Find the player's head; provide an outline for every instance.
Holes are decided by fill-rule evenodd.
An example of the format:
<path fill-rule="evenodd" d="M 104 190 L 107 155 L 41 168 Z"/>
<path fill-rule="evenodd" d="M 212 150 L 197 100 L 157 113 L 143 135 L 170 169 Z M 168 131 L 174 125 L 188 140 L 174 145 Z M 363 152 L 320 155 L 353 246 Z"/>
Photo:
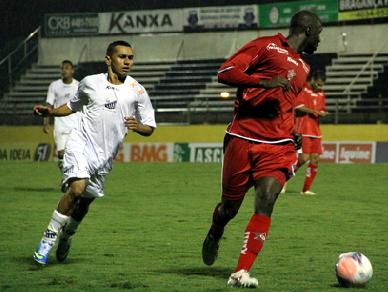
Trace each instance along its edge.
<path fill-rule="evenodd" d="M 61 74 L 63 79 L 68 79 L 73 77 L 74 72 L 73 63 L 69 60 L 63 60 L 61 63 Z"/>
<path fill-rule="evenodd" d="M 121 79 L 125 78 L 128 74 L 133 64 L 133 60 L 134 56 L 133 50 L 130 44 L 121 40 L 120 40 L 110 43 L 106 51 L 105 62 L 109 69 L 107 70 L 112 70 L 112 73 L 116 74 Z"/>
<path fill-rule="evenodd" d="M 322 90 L 326 79 L 324 72 L 320 71 L 314 71 L 314 72 L 310 74 L 309 83 L 313 90 L 318 91 Z"/>
<path fill-rule="evenodd" d="M 320 39 L 319 35 L 322 30 L 322 24 L 318 16 L 310 11 L 303 10 L 298 12 L 292 17 L 290 25 L 290 35 L 299 35 L 303 37 L 303 40 L 300 48 L 300 52 L 304 52 L 308 54 L 312 54 L 317 50 Z"/>

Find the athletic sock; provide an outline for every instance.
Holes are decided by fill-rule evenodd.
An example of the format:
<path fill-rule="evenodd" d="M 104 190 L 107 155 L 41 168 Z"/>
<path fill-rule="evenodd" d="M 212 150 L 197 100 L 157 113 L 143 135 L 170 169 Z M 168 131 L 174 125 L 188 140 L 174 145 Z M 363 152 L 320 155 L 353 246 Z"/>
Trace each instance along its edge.
<path fill-rule="evenodd" d="M 253 214 L 246 228 L 244 235 L 244 242 L 237 265 L 236 272 L 242 269 L 249 271 L 251 268 L 258 254 L 262 248 L 265 241 L 267 237 L 271 221 L 271 218 L 264 215 Z"/>
<path fill-rule="evenodd" d="M 303 189 L 303 193 L 311 189 L 310 188 L 315 177 L 316 177 L 318 169 L 318 166 L 314 164 L 310 163 L 309 164 L 306 170 L 306 175 Z"/>
<path fill-rule="evenodd" d="M 55 242 L 56 241 L 59 230 L 65 225 L 69 217 L 60 213 L 56 210 L 54 210 L 51 219 L 47 228 L 45 232 L 44 233 L 43 239 L 44 239 Z"/>

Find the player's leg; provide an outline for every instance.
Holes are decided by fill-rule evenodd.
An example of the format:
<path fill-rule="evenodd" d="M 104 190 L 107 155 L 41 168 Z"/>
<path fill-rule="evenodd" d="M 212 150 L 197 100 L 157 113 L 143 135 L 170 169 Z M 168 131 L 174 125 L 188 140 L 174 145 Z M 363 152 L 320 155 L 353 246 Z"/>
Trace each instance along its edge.
<path fill-rule="evenodd" d="M 255 202 L 254 211 L 245 230 L 243 244 L 237 266 L 234 273 L 229 278 L 228 284 L 233 286 L 254 287 L 258 287 L 258 281 L 248 274 L 258 254 L 261 250 L 266 240 L 269 230 L 271 222 L 271 217 L 274 206 L 282 187 L 293 171 L 297 159 L 294 145 L 286 145 L 255 145 L 251 150 L 252 153 L 253 175 L 255 179 Z"/>
<path fill-rule="evenodd" d="M 57 129 L 55 129 L 54 132 L 54 138 L 57 151 L 57 165 L 62 175 L 63 171 L 63 166 L 64 152 L 66 142 L 69 137 L 69 135 L 68 133 L 64 133 Z"/>
<path fill-rule="evenodd" d="M 214 210 L 212 218 L 212 224 L 204 241 L 202 251 L 203 262 L 208 265 L 212 265 L 216 259 L 218 255 L 219 242 L 223 234 L 225 226 L 227 225 L 229 221 L 235 217 L 240 207 L 246 192 L 252 185 L 253 183 L 250 173 L 250 167 L 248 153 L 249 142 L 238 138 L 230 137 L 227 134 L 225 141 L 225 152 L 222 171 L 222 197 L 221 202 L 217 204 Z"/>
<path fill-rule="evenodd" d="M 313 182 L 317 174 L 318 168 L 319 156 L 322 152 L 321 139 L 319 138 L 310 138 L 309 161 L 309 163 L 306 169 L 306 176 L 303 188 L 302 194 L 307 195 L 314 195 L 317 193 L 312 192 L 310 189 Z"/>
<path fill-rule="evenodd" d="M 63 227 L 59 235 L 58 242 L 58 246 L 56 252 L 56 257 L 59 262 L 63 262 L 67 257 L 69 253 L 71 245 L 72 240 L 72 236 L 76 233 L 77 229 L 83 219 L 88 212 L 89 206 L 94 200 L 94 198 L 88 198 L 82 197 L 77 200 L 74 208 L 71 213 L 66 223 Z"/>
<path fill-rule="evenodd" d="M 316 176 L 318 171 L 319 156 L 320 155 L 316 153 L 312 153 L 311 155 L 310 153 L 310 161 L 307 167 L 306 172 L 306 176 L 303 188 L 303 192 L 301 192 L 305 195 L 313 195 L 317 194 L 313 192 L 310 190 L 313 182 Z"/>
<path fill-rule="evenodd" d="M 53 213 L 51 219 L 45 232 L 34 254 L 35 261 L 41 264 L 47 264 L 48 258 L 52 248 L 57 240 L 58 234 L 62 227 L 66 224 L 69 217 L 70 212 L 74 209 L 76 201 L 80 198 L 86 187 L 87 179 L 80 178 L 73 178 L 69 183 L 69 188 L 59 201 L 57 208 Z"/>

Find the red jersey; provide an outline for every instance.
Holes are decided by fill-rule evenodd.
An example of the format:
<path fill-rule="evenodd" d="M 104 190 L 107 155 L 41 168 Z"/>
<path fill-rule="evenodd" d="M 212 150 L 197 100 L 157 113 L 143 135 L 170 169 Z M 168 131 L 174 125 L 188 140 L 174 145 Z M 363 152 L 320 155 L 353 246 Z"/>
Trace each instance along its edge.
<path fill-rule="evenodd" d="M 229 134 L 250 140 L 267 143 L 279 143 L 293 140 L 294 120 L 294 106 L 297 96 L 302 89 L 310 69 L 308 65 L 302 60 L 300 55 L 292 50 L 289 46 L 286 38 L 280 33 L 274 36 L 258 38 L 248 43 L 226 61 L 220 68 L 218 74 L 218 82 L 238 87 L 233 120 L 227 130 Z M 261 79 L 270 79 L 276 76 L 281 76 L 288 79 L 291 85 L 291 90 L 287 91 L 280 87 L 270 89 L 260 88 L 258 84 Z"/>
<path fill-rule="evenodd" d="M 325 95 L 323 91 L 314 91 L 307 83 L 297 98 L 295 106 L 296 109 L 303 106 L 307 108 L 319 111 L 325 111 Z M 295 131 L 303 136 L 317 138 L 321 138 L 321 134 L 319 124 L 319 117 L 313 114 L 303 113 L 299 112 L 296 119 L 296 124 Z"/>

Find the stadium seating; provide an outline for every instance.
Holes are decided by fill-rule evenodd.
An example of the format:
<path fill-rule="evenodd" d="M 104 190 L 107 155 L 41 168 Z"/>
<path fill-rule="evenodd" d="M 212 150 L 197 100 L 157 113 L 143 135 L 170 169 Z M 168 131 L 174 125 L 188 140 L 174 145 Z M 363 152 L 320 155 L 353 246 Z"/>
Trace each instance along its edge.
<path fill-rule="evenodd" d="M 233 108 L 235 89 L 218 83 L 217 78 L 217 70 L 225 59 L 205 59 L 203 60 L 186 60 L 158 62 L 136 63 L 130 74 L 142 84 L 148 91 L 157 113 L 157 121 L 169 123 L 178 123 L 224 122 L 229 119 Z M 324 87 L 327 97 L 327 109 L 332 112 L 338 111 L 345 113 L 381 110 L 388 107 L 386 84 L 387 78 L 388 54 L 360 54 L 354 55 L 344 54 L 340 55 L 332 54 L 318 54 L 310 56 L 307 61 L 312 64 L 312 70 L 326 71 L 327 79 Z M 31 123 L 31 110 L 34 104 L 44 102 L 49 83 L 60 77 L 58 66 L 40 66 L 33 64 L 31 68 L 27 70 L 11 91 L 4 96 L 0 111 L 3 121 L 7 115 L 9 123 L 11 114 L 16 122 L 27 120 Z M 81 63 L 76 70 L 76 78 L 80 80 L 87 75 L 105 71 L 105 63 Z"/>

